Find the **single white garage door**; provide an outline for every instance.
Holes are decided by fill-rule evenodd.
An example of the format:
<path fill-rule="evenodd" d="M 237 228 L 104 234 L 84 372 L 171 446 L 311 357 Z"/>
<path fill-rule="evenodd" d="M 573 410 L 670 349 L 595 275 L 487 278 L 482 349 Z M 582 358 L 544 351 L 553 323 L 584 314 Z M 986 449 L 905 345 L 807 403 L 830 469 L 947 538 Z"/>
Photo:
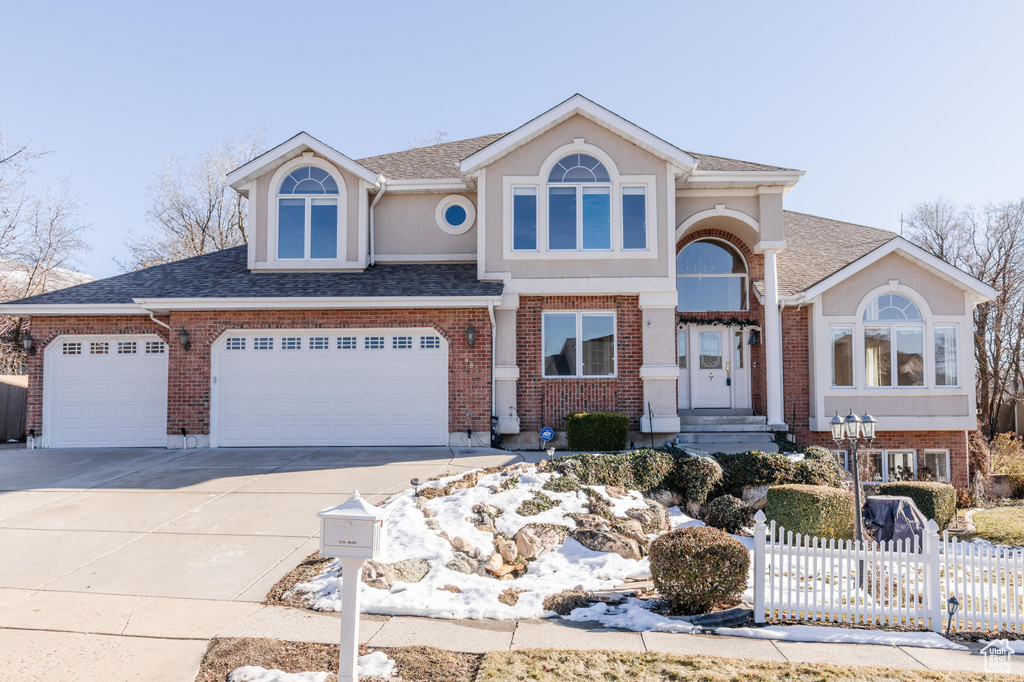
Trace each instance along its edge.
<path fill-rule="evenodd" d="M 59 336 L 46 349 L 44 361 L 43 419 L 43 446 L 57 448 L 80 447 L 166 447 L 168 359 L 166 344 L 156 335 L 128 335 L 98 336 Z"/>
<path fill-rule="evenodd" d="M 216 446 L 381 445 L 443 445 L 448 443 L 448 345 L 434 329 L 379 330 L 276 330 L 228 332 L 213 345 L 211 430 Z"/>

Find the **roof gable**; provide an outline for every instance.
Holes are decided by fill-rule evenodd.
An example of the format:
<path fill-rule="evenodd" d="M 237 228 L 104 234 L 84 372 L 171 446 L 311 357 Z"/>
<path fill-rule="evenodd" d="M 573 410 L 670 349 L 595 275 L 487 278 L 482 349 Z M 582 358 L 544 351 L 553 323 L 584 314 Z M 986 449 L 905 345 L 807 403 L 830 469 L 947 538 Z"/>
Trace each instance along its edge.
<path fill-rule="evenodd" d="M 322 142 L 305 132 L 301 132 L 293 137 L 227 174 L 228 183 L 231 187 L 243 194 L 247 193 L 246 185 L 257 178 L 276 169 L 285 163 L 308 151 L 316 153 L 368 183 L 375 185 L 379 180 L 376 173 Z"/>
<path fill-rule="evenodd" d="M 681 168 L 693 169 L 697 164 L 697 159 L 691 155 L 577 93 L 558 105 L 491 143 L 464 159 L 459 166 L 462 174 L 472 173 L 507 154 L 575 115 L 580 115 L 624 137 L 643 149 Z"/>

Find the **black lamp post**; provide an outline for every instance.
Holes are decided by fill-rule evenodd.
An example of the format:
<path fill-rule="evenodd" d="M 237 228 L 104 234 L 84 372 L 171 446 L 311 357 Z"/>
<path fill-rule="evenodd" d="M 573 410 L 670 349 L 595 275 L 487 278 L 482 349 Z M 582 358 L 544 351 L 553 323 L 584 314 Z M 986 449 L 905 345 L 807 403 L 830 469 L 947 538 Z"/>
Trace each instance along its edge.
<path fill-rule="evenodd" d="M 869 448 L 875 437 L 876 420 L 867 412 L 862 418 L 855 415 L 851 409 L 850 413 L 844 420 L 837 412 L 830 422 L 832 437 L 837 446 L 841 448 L 845 445 L 849 452 L 854 482 L 856 541 L 863 541 L 862 496 L 859 468 L 858 450 L 862 438 Z"/>

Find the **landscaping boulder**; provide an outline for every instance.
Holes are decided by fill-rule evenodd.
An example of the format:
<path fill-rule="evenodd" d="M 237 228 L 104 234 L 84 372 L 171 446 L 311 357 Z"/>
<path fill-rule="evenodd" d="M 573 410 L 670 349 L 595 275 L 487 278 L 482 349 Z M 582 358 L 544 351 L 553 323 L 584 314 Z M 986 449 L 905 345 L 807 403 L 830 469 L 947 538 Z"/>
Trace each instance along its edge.
<path fill-rule="evenodd" d="M 471 552 L 475 545 L 466 539 L 460 536 L 457 536 L 450 541 L 454 549 L 462 552 L 469 553 Z"/>
<path fill-rule="evenodd" d="M 516 543 L 501 536 L 495 536 L 494 545 L 498 552 L 506 563 L 514 563 L 519 553 Z"/>
<path fill-rule="evenodd" d="M 649 534 L 656 534 L 664 532 L 670 529 L 669 515 L 665 506 L 652 500 L 647 500 L 647 508 L 643 509 L 633 509 L 626 512 L 627 516 L 640 522 L 644 533 Z"/>
<path fill-rule="evenodd" d="M 626 496 L 627 492 L 626 488 L 622 486 L 609 485 L 605 487 L 605 493 L 611 498 L 616 499 L 620 499 Z"/>
<path fill-rule="evenodd" d="M 769 485 L 759 485 L 757 486 L 744 486 L 742 489 L 741 500 L 755 510 L 762 510 L 766 506 Z"/>
<path fill-rule="evenodd" d="M 565 536 L 565 531 L 555 527 L 535 526 L 526 526 L 515 535 L 515 543 L 519 554 L 527 559 L 535 559 L 548 550 L 561 544 Z"/>
<path fill-rule="evenodd" d="M 500 570 L 504 563 L 502 556 L 498 553 L 494 553 L 489 556 L 482 566 L 488 573 L 499 574 Z"/>
<path fill-rule="evenodd" d="M 638 560 L 642 558 L 637 542 L 632 539 L 610 531 L 588 530 L 578 530 L 573 532 L 571 537 L 585 547 L 594 551 L 603 552 L 613 552 L 627 559 Z"/>
<path fill-rule="evenodd" d="M 453 571 L 465 574 L 472 574 L 483 575 L 484 573 L 479 561 L 464 553 L 460 552 L 455 552 L 452 559 L 446 564 L 446 568 Z"/>
<path fill-rule="evenodd" d="M 668 508 L 685 505 L 685 501 L 682 496 L 675 492 L 664 489 L 660 489 L 651 493 L 651 498 L 660 504 Z"/>
<path fill-rule="evenodd" d="M 601 516 L 595 514 L 583 513 L 570 515 L 571 517 L 576 523 L 578 529 L 595 529 L 608 525 L 608 520 Z"/>
<path fill-rule="evenodd" d="M 570 614 L 575 608 L 585 608 L 590 606 L 589 594 L 582 590 L 567 590 L 559 593 L 546 596 L 543 601 L 543 608 L 564 616 Z"/>
<path fill-rule="evenodd" d="M 387 564 L 371 560 L 364 564 L 361 575 L 362 581 L 371 587 L 379 589 L 390 589 L 394 582 L 417 583 L 431 570 L 428 562 L 422 559 L 408 559 L 403 561 Z"/>

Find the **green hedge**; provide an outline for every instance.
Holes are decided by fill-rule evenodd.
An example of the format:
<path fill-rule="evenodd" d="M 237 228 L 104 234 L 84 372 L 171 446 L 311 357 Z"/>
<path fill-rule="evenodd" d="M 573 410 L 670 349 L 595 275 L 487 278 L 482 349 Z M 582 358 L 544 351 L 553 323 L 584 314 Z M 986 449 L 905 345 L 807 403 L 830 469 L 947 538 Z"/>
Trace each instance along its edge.
<path fill-rule="evenodd" d="M 794 533 L 828 538 L 845 539 L 853 539 L 854 515 L 852 494 L 838 488 L 798 484 L 787 484 L 770 487 L 768 491 L 765 512 L 768 519 Z"/>
<path fill-rule="evenodd" d="M 836 459 L 832 452 L 826 448 L 821 446 L 812 445 L 803 448 L 802 452 L 805 458 L 806 459 L 836 462 Z"/>
<path fill-rule="evenodd" d="M 746 589 L 750 564 L 750 554 L 743 544 L 723 531 L 706 526 L 677 529 L 659 536 L 651 543 L 649 556 L 653 580 L 660 594 L 685 615 L 705 613 L 720 604 L 738 599 Z"/>
<path fill-rule="evenodd" d="M 807 459 L 805 453 L 805 459 L 795 463 L 791 482 L 796 484 L 819 485 L 833 487 L 839 487 L 843 482 L 845 477 L 843 471 L 838 465 L 833 456 L 829 453 L 828 459 Z"/>
<path fill-rule="evenodd" d="M 791 482 L 796 464 L 783 454 L 750 451 L 745 453 L 729 454 L 719 453 L 714 456 L 722 465 L 724 472 L 723 489 L 727 493 L 741 498 L 743 487 L 751 486 L 774 485 Z"/>
<path fill-rule="evenodd" d="M 947 529 L 955 513 L 957 499 L 955 490 L 952 485 L 935 482 L 917 482 L 912 481 L 885 483 L 879 487 L 879 495 L 903 496 L 911 498 L 922 513 L 929 519 L 934 519 L 941 529 Z"/>
<path fill-rule="evenodd" d="M 594 451 L 620 451 L 627 448 L 629 424 L 629 418 L 626 414 L 616 413 L 590 413 L 582 412 L 569 415 L 566 419 L 566 431 L 569 450 Z"/>
<path fill-rule="evenodd" d="M 718 461 L 710 457 L 689 455 L 683 451 L 670 447 L 665 448 L 674 457 L 674 465 L 670 473 L 662 483 L 662 487 L 682 496 L 687 503 L 692 503 L 698 506 L 705 504 L 712 490 L 721 485 L 723 480 L 723 469 Z"/>
<path fill-rule="evenodd" d="M 707 525 L 724 530 L 729 533 L 738 533 L 744 528 L 751 527 L 753 523 L 754 508 L 732 495 L 724 495 L 713 500 L 708 504 L 702 518 Z"/>
<path fill-rule="evenodd" d="M 634 490 L 647 491 L 660 487 L 675 465 L 674 456 L 662 451 L 646 449 L 627 452 L 608 454 L 586 454 L 572 455 L 559 459 L 559 470 L 573 473 L 582 485 L 611 485 L 622 486 Z"/>

